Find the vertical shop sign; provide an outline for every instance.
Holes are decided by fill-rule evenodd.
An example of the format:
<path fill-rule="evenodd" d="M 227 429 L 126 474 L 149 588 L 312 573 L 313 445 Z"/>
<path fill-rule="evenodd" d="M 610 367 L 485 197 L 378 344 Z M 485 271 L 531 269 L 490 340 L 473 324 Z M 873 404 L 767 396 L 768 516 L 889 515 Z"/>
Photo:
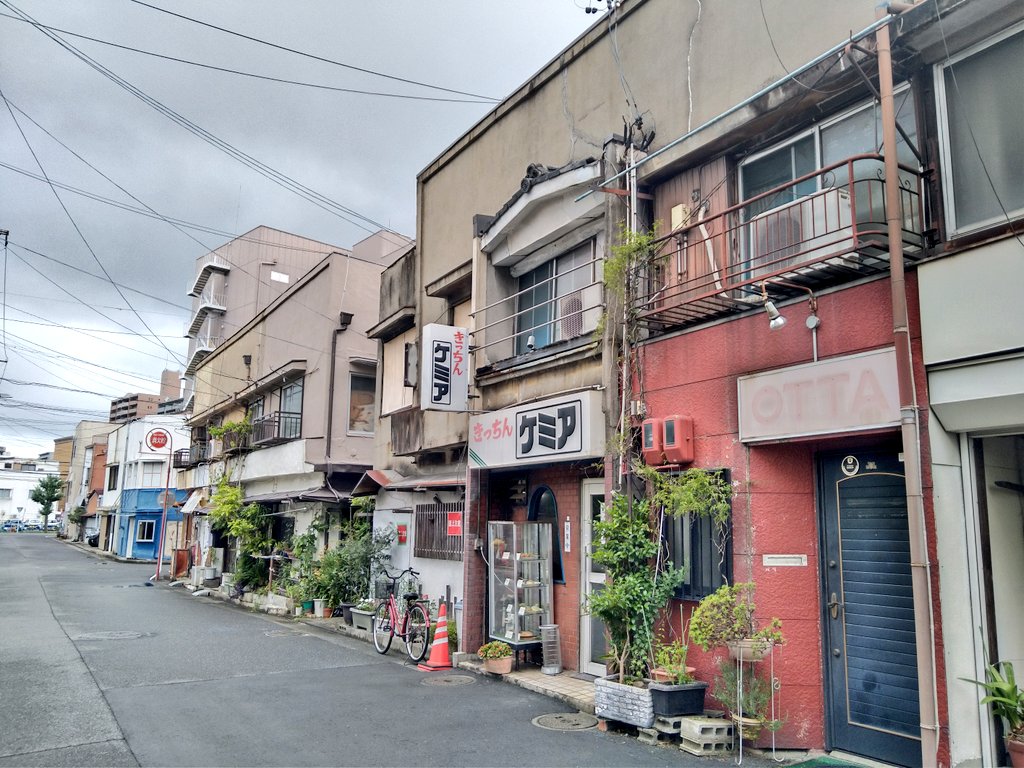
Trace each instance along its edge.
<path fill-rule="evenodd" d="M 421 387 L 421 410 L 466 411 L 468 402 L 468 332 L 465 328 L 428 323 L 423 330 L 423 351 Z"/>

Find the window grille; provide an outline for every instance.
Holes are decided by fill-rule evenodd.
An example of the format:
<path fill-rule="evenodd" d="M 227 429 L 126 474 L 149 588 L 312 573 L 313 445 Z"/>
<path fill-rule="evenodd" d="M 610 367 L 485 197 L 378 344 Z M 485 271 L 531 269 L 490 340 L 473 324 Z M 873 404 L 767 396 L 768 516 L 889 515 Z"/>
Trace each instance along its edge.
<path fill-rule="evenodd" d="M 452 536 L 447 533 L 448 512 L 464 513 L 464 505 L 460 502 L 423 505 L 416 505 L 414 521 L 414 556 L 432 559 L 462 561 L 463 539 L 461 535 Z"/>

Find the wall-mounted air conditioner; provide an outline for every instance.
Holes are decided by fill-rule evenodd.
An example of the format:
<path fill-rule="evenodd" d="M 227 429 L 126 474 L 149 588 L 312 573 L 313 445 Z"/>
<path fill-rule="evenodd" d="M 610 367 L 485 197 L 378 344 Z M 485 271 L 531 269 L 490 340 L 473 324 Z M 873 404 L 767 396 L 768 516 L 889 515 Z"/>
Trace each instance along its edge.
<path fill-rule="evenodd" d="M 652 418 L 642 421 L 642 455 L 645 463 L 652 466 L 664 463 L 663 442 L 663 423 L 661 419 Z"/>

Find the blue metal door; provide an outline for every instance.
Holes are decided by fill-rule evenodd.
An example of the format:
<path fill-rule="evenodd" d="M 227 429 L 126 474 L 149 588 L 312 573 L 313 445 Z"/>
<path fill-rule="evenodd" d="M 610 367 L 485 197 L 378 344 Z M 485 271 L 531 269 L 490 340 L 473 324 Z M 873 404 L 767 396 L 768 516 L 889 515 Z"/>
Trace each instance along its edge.
<path fill-rule="evenodd" d="M 921 764 L 916 651 L 904 474 L 896 455 L 864 452 L 824 457 L 820 460 L 821 500 L 823 514 L 824 640 L 828 737 L 831 747 L 900 765 Z"/>

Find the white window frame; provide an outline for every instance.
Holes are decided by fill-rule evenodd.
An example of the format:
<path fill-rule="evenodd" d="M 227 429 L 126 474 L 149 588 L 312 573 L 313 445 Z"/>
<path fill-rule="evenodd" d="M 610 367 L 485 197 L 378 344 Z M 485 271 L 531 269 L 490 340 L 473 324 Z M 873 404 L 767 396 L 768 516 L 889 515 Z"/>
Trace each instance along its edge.
<path fill-rule="evenodd" d="M 519 355 L 534 350 L 526 348 L 526 338 L 539 336 L 538 330 L 547 327 L 551 329 L 546 343 L 537 343 L 534 349 L 542 349 L 562 341 L 585 335 L 585 331 L 567 336 L 563 336 L 561 323 L 566 318 L 561 313 L 560 300 L 576 293 L 581 295 L 581 303 L 578 312 L 581 329 L 585 327 L 583 297 L 587 287 L 597 282 L 597 237 L 590 237 L 561 252 L 556 256 L 536 265 L 516 278 L 515 314 L 516 318 L 513 345 L 514 354 Z M 521 303 L 521 297 L 532 288 L 544 284 L 550 284 L 552 296 L 545 302 L 539 302 L 525 308 Z M 565 258 L 585 248 L 589 251 L 589 256 L 584 265 L 562 273 L 558 273 L 558 265 Z M 520 327 L 520 322 L 524 313 L 533 311 L 545 303 L 550 311 L 550 318 L 533 326 Z M 560 277 L 573 273 L 573 271 L 583 273 L 583 285 L 560 295 L 558 291 Z M 546 268 L 550 269 L 551 274 L 530 288 L 522 288 L 522 279 L 533 272 Z M 580 282 L 577 277 L 572 282 Z"/>
<path fill-rule="evenodd" d="M 785 148 L 790 147 L 810 136 L 814 137 L 813 145 L 815 158 L 814 162 L 816 170 L 822 168 L 822 132 L 833 126 L 851 118 L 860 112 L 877 107 L 874 99 L 869 99 L 819 122 L 807 129 L 784 140 L 752 154 L 741 161 L 738 168 L 739 192 L 740 203 L 749 198 L 744 183 L 743 168 Z M 901 108 L 901 100 L 912 98 L 909 83 L 902 83 L 893 90 L 897 109 Z M 779 205 L 786 205 L 789 200 Z"/>
<path fill-rule="evenodd" d="M 155 538 L 155 521 L 151 520 L 141 520 L 137 522 L 136 533 L 136 542 L 141 543 L 152 543 Z M 143 532 L 144 528 L 148 528 L 148 538 L 143 538 Z"/>
<path fill-rule="evenodd" d="M 142 462 L 141 475 L 141 487 L 146 488 L 151 488 L 164 487 L 165 481 L 165 477 L 164 472 L 165 466 L 163 461 L 154 461 L 146 460 Z"/>
<path fill-rule="evenodd" d="M 967 59 L 1016 35 L 1024 32 L 1024 23 L 1018 23 L 1010 28 L 966 48 L 935 65 L 933 78 L 936 104 L 936 119 L 939 141 L 943 201 L 948 235 L 951 238 L 982 230 L 988 227 L 1024 216 L 1024 206 L 1006 211 L 1006 215 L 997 215 L 988 219 L 961 226 L 956 219 L 955 191 L 952 175 L 952 152 L 951 139 L 948 123 L 948 97 L 945 84 L 945 73 L 947 68 Z"/>

